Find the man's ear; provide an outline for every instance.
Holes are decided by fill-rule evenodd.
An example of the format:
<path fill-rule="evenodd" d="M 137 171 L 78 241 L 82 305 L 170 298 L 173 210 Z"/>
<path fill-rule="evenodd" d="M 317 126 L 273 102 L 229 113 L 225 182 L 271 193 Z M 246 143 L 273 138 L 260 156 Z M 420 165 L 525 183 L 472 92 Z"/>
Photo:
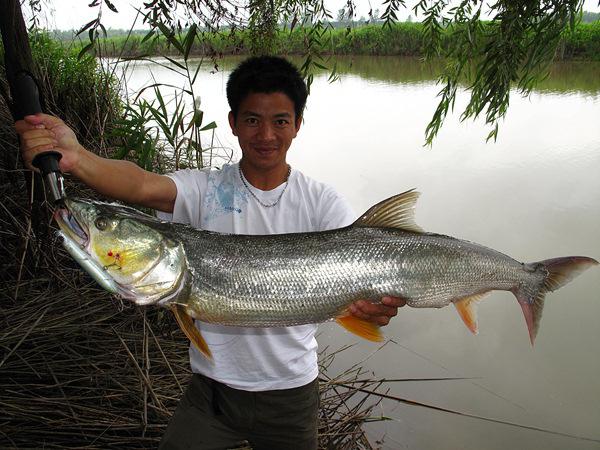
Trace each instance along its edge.
<path fill-rule="evenodd" d="M 232 132 L 234 136 L 237 136 L 236 127 L 236 123 L 235 117 L 232 111 L 230 111 L 228 115 L 228 119 Z"/>
<path fill-rule="evenodd" d="M 299 131 L 302 123 L 303 118 L 302 114 L 295 119 L 295 127 L 296 133 Z"/>

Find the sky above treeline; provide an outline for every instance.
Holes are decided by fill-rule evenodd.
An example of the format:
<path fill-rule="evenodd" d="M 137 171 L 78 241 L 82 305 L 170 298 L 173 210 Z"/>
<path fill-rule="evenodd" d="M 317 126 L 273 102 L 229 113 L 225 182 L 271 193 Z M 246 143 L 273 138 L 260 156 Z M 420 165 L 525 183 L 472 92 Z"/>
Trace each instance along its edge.
<path fill-rule="evenodd" d="M 55 30 L 65 30 L 78 29 L 86 23 L 96 18 L 98 13 L 98 8 L 89 8 L 90 1 L 74 0 L 42 0 L 42 6 L 45 17 L 41 24 L 43 28 Z M 102 22 L 106 28 L 123 29 L 129 29 L 136 18 L 136 9 L 142 5 L 145 0 L 111 0 L 118 10 L 118 14 L 111 11 L 106 7 L 102 7 Z M 379 9 L 381 14 L 384 10 L 383 1 L 375 0 L 357 0 L 356 5 L 356 20 L 362 17 L 368 18 L 369 10 Z M 346 4 L 346 0 L 325 0 L 325 4 L 335 20 L 337 16 L 337 11 Z M 410 15 L 413 20 L 417 20 L 412 9 L 413 2 L 407 1 L 407 5 L 412 5 L 400 11 L 398 17 L 400 21 L 406 20 Z M 584 0 L 584 11 L 600 12 L 599 0 Z M 144 28 L 140 17 L 135 28 Z M 27 21 L 28 14 L 24 6 L 24 12 Z"/>

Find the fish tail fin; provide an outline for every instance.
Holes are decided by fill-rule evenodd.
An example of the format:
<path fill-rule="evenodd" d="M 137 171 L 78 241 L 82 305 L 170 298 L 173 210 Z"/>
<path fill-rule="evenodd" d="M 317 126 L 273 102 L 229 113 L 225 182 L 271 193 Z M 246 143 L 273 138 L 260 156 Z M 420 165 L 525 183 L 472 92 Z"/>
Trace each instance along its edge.
<path fill-rule="evenodd" d="M 562 287 L 571 281 L 585 270 L 594 265 L 599 264 L 596 260 L 588 257 L 576 256 L 555 258 L 532 263 L 527 265 L 532 270 L 543 270 L 546 274 L 545 278 L 541 286 L 533 293 L 522 288 L 516 291 L 515 294 L 522 309 L 529 333 L 531 344 L 533 345 L 538 331 L 543 311 L 546 294 Z"/>

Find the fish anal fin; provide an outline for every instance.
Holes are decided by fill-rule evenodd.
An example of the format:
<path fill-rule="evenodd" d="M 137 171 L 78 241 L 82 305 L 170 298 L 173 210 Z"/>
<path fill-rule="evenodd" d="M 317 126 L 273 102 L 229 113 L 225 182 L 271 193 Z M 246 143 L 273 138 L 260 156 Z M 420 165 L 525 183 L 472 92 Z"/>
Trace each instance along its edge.
<path fill-rule="evenodd" d="M 479 293 L 456 300 L 453 303 L 459 315 L 469 330 L 474 334 L 478 334 L 477 309 L 477 304 L 483 297 L 489 293 L 489 291 L 485 292 Z"/>
<path fill-rule="evenodd" d="M 380 202 L 372 207 L 361 216 L 354 224 L 354 226 L 395 228 L 407 231 L 419 233 L 424 231 L 414 222 L 414 209 L 420 193 L 413 189 L 389 198 Z"/>
<path fill-rule="evenodd" d="M 181 329 L 188 338 L 199 351 L 210 361 L 212 361 L 212 355 L 208 345 L 195 325 L 192 317 L 187 312 L 185 306 L 178 304 L 172 304 L 171 309 Z"/>
<path fill-rule="evenodd" d="M 373 323 L 348 314 L 344 314 L 335 318 L 336 322 L 350 332 L 370 341 L 377 342 L 382 342 L 384 338 L 379 326 Z"/>

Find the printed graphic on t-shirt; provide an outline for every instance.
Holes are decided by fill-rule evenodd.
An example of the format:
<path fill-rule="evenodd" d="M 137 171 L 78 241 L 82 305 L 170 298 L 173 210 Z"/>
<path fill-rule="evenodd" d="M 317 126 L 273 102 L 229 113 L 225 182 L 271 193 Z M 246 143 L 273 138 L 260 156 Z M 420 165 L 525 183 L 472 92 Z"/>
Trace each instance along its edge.
<path fill-rule="evenodd" d="M 247 196 L 247 192 L 240 190 L 239 186 L 229 180 L 224 180 L 219 177 L 209 176 L 207 194 L 205 198 L 205 206 L 203 220 L 205 224 L 226 215 L 237 214 L 241 214 L 245 206 L 248 202 Z"/>

